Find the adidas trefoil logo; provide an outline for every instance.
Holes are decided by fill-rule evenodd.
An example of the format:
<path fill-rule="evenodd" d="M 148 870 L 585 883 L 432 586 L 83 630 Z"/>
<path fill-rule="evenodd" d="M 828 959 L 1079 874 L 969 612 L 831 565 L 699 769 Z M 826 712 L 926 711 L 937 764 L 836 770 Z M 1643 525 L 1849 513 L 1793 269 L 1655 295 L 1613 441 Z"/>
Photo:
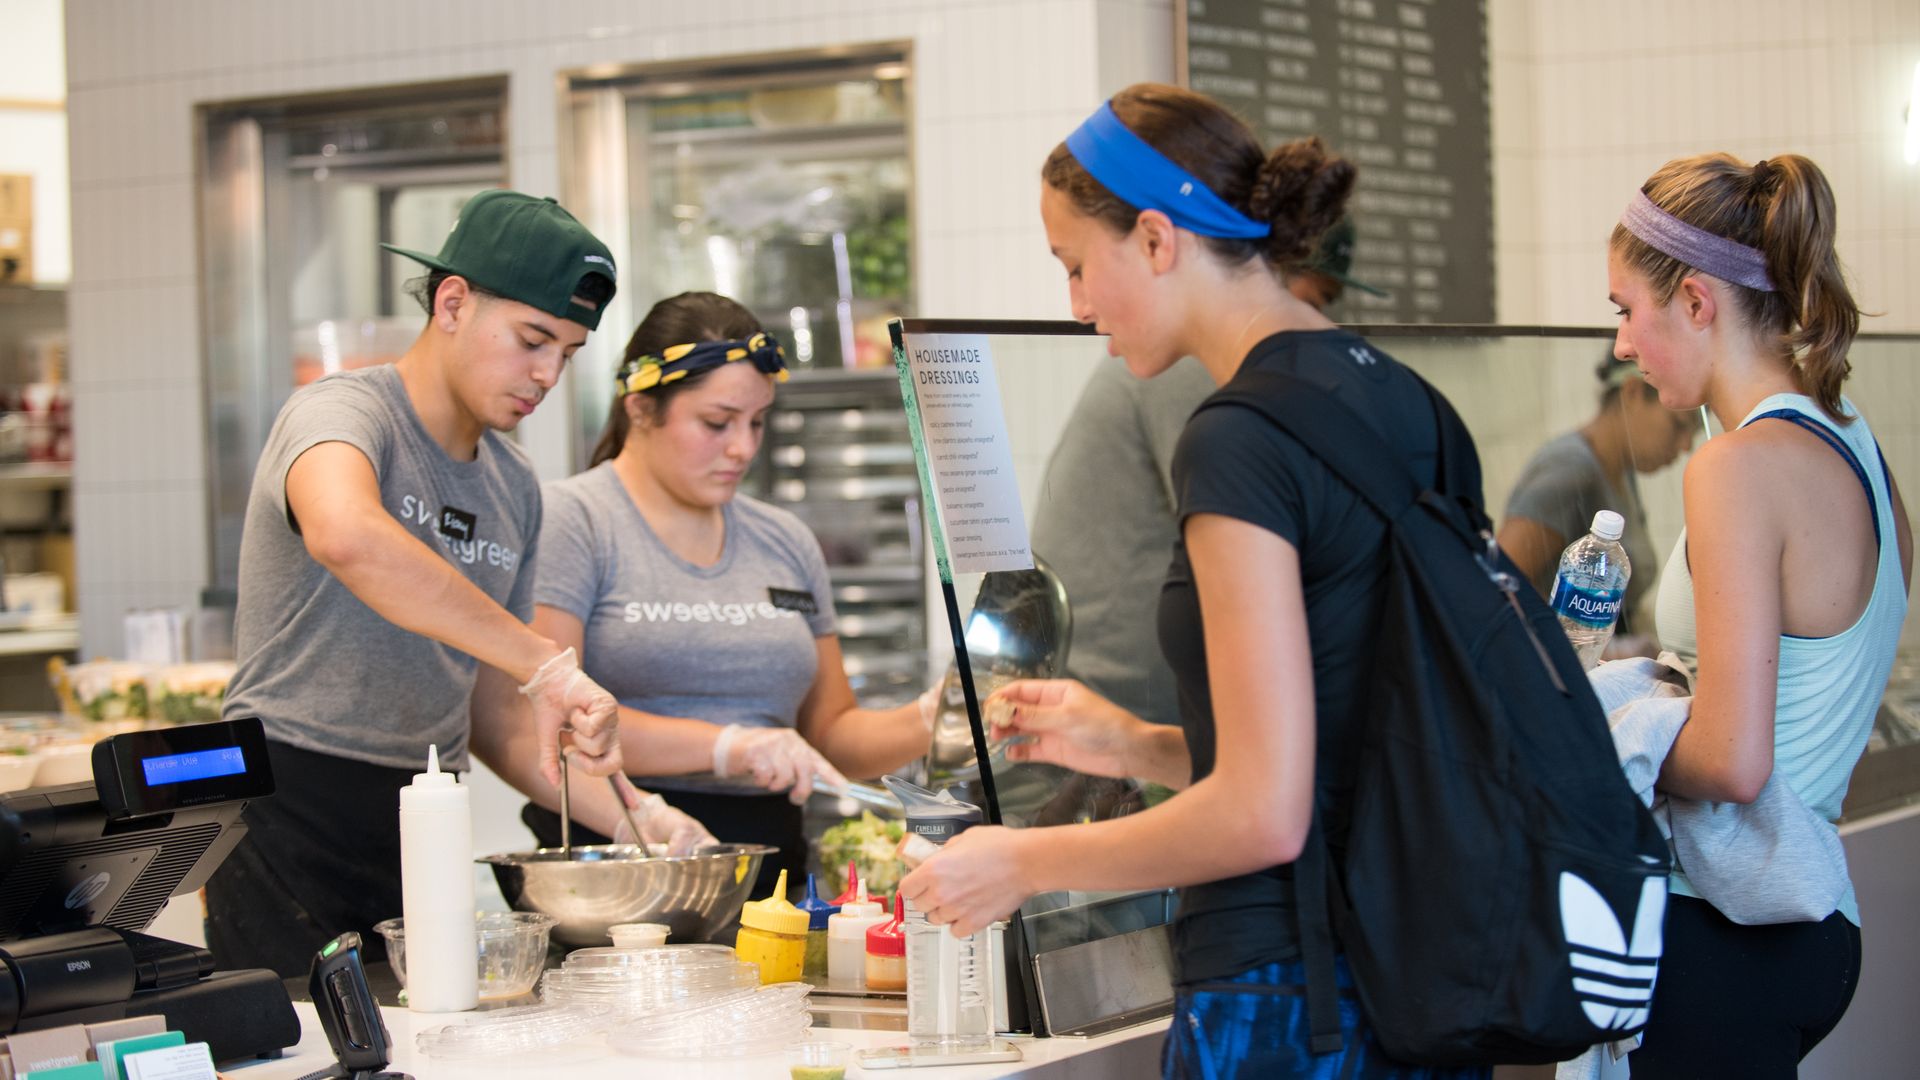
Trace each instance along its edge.
<path fill-rule="evenodd" d="M 1662 947 L 1662 931 L 1668 888 L 1664 876 L 1650 876 L 1642 886 L 1630 942 L 1612 908 L 1595 888 L 1573 872 L 1562 872 L 1560 879 L 1560 910 L 1573 973 L 1572 987 L 1588 1018 L 1602 1031 L 1628 1031 L 1646 1024 Z"/>

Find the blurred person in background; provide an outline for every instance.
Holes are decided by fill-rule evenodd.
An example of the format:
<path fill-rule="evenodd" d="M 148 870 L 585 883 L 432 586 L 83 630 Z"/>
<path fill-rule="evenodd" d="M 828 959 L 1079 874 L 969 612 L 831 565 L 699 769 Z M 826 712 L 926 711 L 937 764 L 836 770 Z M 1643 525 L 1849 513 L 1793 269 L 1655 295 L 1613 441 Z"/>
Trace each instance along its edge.
<path fill-rule="evenodd" d="M 1508 498 L 1498 532 L 1498 542 L 1543 597 L 1550 597 L 1561 554 L 1568 545 L 1586 534 L 1597 511 L 1614 510 L 1626 520 L 1621 540 L 1631 568 L 1625 605 L 1606 656 L 1655 655 L 1659 652 L 1645 604 L 1660 573 L 1635 475 L 1658 473 L 1690 450 L 1701 420 L 1696 412 L 1673 412 L 1660 404 L 1658 394 L 1631 365 L 1608 354 L 1596 370 L 1602 388 L 1598 412 L 1584 426 L 1548 441 L 1531 456 Z"/>

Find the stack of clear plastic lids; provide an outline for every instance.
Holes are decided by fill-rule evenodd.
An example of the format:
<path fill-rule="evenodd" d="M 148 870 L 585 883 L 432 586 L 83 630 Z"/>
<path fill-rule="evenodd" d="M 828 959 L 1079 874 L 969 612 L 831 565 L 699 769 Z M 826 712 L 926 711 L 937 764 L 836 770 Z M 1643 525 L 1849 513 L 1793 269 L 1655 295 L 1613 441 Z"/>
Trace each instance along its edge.
<path fill-rule="evenodd" d="M 550 1060 L 555 1051 L 581 1050 L 608 1027 L 613 1018 L 607 1010 L 600 1008 L 538 1004 L 475 1014 L 468 1022 L 429 1029 L 418 1034 L 415 1045 L 429 1057 L 447 1060 L 482 1061 L 538 1053 Z"/>
<path fill-rule="evenodd" d="M 713 1058 L 748 1057 L 778 1052 L 804 1038 L 812 1025 L 806 1002 L 810 987 L 803 983 L 786 983 L 722 993 L 691 1002 L 681 1008 L 659 1011 L 642 1018 L 619 1018 L 606 1039 L 614 1050 L 631 1055 L 666 1058 Z"/>
<path fill-rule="evenodd" d="M 628 949 L 602 948 L 578 950 L 569 956 L 562 967 L 547 972 L 542 978 L 539 991 L 544 1002 L 557 1005 L 576 1005 L 604 1009 L 623 1019 L 635 1019 L 676 1010 L 735 991 L 760 985 L 756 965 L 739 960 L 733 950 L 723 946 L 687 945 Z"/>

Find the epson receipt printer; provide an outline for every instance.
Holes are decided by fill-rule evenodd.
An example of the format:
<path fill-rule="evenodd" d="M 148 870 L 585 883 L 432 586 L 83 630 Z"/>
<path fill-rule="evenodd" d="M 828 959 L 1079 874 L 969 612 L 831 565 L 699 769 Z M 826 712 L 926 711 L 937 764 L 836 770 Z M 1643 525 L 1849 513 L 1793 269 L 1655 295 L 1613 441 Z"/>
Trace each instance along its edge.
<path fill-rule="evenodd" d="M 206 1041 L 218 1062 L 276 1054 L 299 1041 L 300 1028 L 282 981 L 270 970 L 216 972 L 208 950 L 143 935 L 171 896 L 197 892 L 246 831 L 241 815 L 248 801 L 272 794 L 273 782 L 260 721 L 252 718 L 128 733 L 109 737 L 93 747 L 94 782 L 31 789 L 0 796 L 0 1034 L 146 1015 L 160 1015 L 191 1042 Z"/>

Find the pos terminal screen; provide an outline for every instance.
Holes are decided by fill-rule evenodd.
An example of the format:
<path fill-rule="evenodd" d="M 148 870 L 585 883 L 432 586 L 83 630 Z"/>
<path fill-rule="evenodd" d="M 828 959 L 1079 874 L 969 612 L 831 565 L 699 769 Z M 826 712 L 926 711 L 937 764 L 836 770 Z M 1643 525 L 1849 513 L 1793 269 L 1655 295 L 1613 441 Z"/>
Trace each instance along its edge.
<path fill-rule="evenodd" d="M 247 770 L 245 755 L 239 746 L 230 746 L 211 749 L 144 758 L 142 764 L 145 781 L 149 787 L 242 774 Z"/>

